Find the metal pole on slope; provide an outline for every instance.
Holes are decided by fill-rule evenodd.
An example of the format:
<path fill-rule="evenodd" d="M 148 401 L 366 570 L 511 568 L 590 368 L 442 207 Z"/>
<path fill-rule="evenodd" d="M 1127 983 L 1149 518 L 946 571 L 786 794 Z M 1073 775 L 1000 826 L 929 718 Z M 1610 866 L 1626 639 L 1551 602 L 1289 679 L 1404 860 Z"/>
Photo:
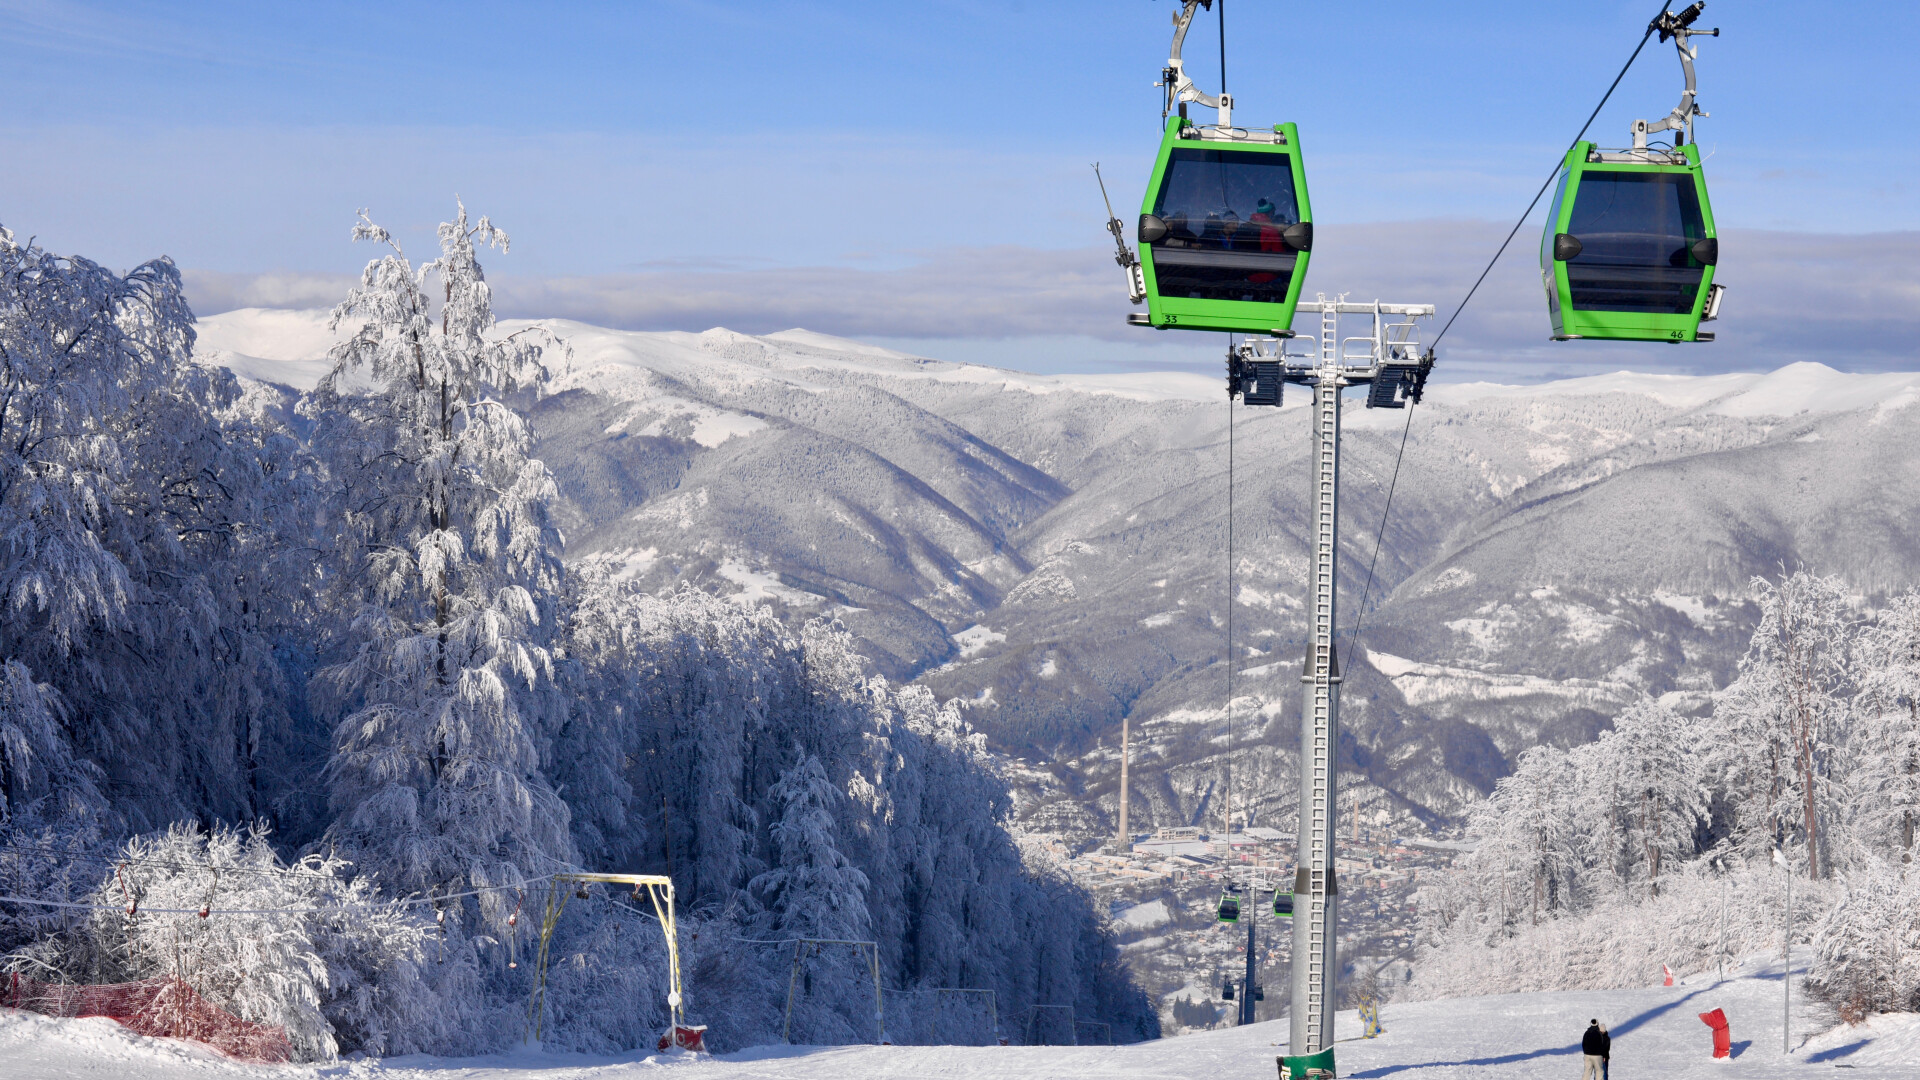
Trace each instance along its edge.
<path fill-rule="evenodd" d="M 1244 1025 L 1255 1023 L 1256 979 L 1255 953 L 1256 945 L 1256 928 L 1258 920 L 1258 906 L 1252 908 L 1247 923 L 1246 961 L 1243 982 L 1239 1024 Z M 1258 890 L 1249 886 L 1249 901 L 1256 900 Z"/>
<path fill-rule="evenodd" d="M 1725 983 L 1725 965 L 1727 946 L 1726 940 L 1729 891 L 1727 882 L 1723 879 L 1721 914 L 1718 953 L 1718 974 L 1717 983 Z"/>
<path fill-rule="evenodd" d="M 1781 866 L 1786 880 L 1786 919 L 1783 936 L 1783 1054 L 1791 1055 L 1790 1032 L 1791 937 L 1793 924 L 1792 907 L 1792 867 L 1783 847 L 1775 847 L 1772 859 Z"/>

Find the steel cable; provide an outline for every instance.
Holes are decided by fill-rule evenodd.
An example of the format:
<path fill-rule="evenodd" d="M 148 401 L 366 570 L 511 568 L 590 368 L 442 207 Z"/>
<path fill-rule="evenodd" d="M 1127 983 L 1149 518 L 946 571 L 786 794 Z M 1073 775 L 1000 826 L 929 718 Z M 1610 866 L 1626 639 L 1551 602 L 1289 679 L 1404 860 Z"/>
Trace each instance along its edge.
<path fill-rule="evenodd" d="M 1478 289 L 1532 212 L 1541 197 L 1559 174 L 1561 164 L 1557 163 L 1528 206 L 1453 313 L 1433 343 L 1436 347 L 1475 294 Z M 1658 18 L 1668 10 L 1667 0 L 1663 0 L 1654 20 L 1650 21 L 1642 38 L 1574 139 L 1569 144 L 1568 149 L 1580 142 L 1654 32 Z"/>
<path fill-rule="evenodd" d="M 1348 644 L 1349 665 L 1362 628 L 1368 600 L 1403 460 L 1415 403 L 1408 402 L 1408 413 L 1390 482 L 1362 596 L 1357 606 Z M 1429 347 L 1430 352 L 1446 335 L 1538 204 L 1540 199 L 1559 174 L 1561 165 L 1557 163 L 1544 182 Z M 1660 9 L 1649 23 L 1638 44 L 1569 145 L 1569 150 L 1581 141 L 1653 34 L 1658 20 L 1668 9 L 1667 0 L 1662 0 Z"/>

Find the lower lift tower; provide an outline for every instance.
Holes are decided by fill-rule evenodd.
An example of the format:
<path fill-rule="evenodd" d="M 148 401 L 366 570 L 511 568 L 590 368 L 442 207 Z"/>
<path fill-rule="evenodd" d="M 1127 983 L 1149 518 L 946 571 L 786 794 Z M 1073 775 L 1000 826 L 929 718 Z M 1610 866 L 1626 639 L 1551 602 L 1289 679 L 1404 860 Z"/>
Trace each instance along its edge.
<path fill-rule="evenodd" d="M 1290 1054 L 1281 1059 L 1281 1080 L 1333 1077 L 1334 1014 L 1336 1009 L 1338 888 L 1335 876 L 1335 809 L 1341 673 L 1336 648 L 1339 465 L 1342 392 L 1348 387 L 1366 385 L 1368 408 L 1401 408 L 1420 399 L 1433 364 L 1432 350 L 1421 352 L 1416 319 L 1433 316 L 1434 305 L 1353 303 L 1320 295 L 1318 302 L 1301 302 L 1300 313 L 1317 310 L 1321 318 L 1317 353 L 1285 353 L 1283 338 L 1252 338 L 1228 349 L 1228 390 L 1249 405 L 1281 405 L 1285 383 L 1310 387 L 1313 395 L 1310 560 L 1307 595 L 1309 611 L 1301 733 L 1298 859 L 1294 889 Z M 1371 315 L 1370 335 L 1340 337 L 1340 315 Z"/>

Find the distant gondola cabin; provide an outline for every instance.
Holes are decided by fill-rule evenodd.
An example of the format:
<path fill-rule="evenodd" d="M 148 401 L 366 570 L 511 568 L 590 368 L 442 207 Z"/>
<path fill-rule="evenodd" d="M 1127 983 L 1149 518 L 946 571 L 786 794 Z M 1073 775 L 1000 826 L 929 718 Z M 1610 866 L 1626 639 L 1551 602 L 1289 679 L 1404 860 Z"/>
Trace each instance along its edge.
<path fill-rule="evenodd" d="M 1224 923 L 1234 923 L 1239 920 L 1240 912 L 1239 898 L 1229 893 L 1221 895 L 1217 908 L 1217 921 Z"/>

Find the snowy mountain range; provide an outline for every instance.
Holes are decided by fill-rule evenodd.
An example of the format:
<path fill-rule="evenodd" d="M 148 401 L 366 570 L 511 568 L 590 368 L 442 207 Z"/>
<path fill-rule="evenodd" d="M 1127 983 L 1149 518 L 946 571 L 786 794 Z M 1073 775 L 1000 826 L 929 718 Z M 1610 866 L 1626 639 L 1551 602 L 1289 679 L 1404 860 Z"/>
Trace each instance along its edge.
<path fill-rule="evenodd" d="M 572 342 L 572 356 L 553 393 L 528 408 L 565 500 L 569 560 L 601 563 L 654 589 L 690 583 L 793 615 L 839 617 L 883 673 L 968 702 L 968 718 L 1004 756 L 1026 827 L 1091 841 L 1113 830 L 1121 718 L 1134 732 L 1133 826 L 1218 823 L 1230 742 L 1226 723 L 1229 411 L 1219 382 L 1187 374 L 1045 376 L 925 359 L 798 330 L 769 335 L 624 332 L 563 321 L 543 323 Z M 1866 606 L 1920 578 L 1920 546 L 1907 526 L 1920 508 L 1919 374 L 1855 375 L 1798 363 L 1767 374 L 1696 377 L 1627 373 L 1525 386 L 1438 384 L 1414 413 L 1358 647 L 1345 658 L 1343 762 L 1361 815 L 1383 823 L 1449 823 L 1530 745 L 1586 742 L 1629 702 L 1653 695 L 1686 712 L 1728 681 L 1752 630 L 1751 578 L 1799 568 L 1843 575 Z M 1306 417 L 1297 398 L 1281 408 L 1233 407 L 1234 799 L 1257 823 L 1290 828 L 1305 560 Z M 1341 553 L 1343 626 L 1353 623 L 1407 414 L 1363 409 L 1357 394 L 1348 400 Z M 201 319 L 199 354 L 256 380 L 304 389 L 325 369 L 326 313 L 247 309 Z"/>

